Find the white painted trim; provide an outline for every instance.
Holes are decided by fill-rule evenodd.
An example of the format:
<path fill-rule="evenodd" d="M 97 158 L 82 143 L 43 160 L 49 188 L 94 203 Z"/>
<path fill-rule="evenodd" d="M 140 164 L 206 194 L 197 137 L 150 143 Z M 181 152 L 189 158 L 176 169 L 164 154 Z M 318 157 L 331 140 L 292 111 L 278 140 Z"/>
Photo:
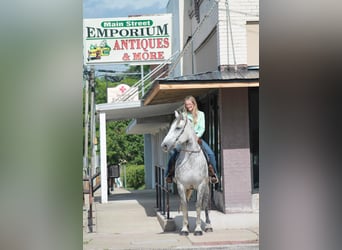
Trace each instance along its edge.
<path fill-rule="evenodd" d="M 101 202 L 104 203 L 108 203 L 108 196 L 107 189 L 108 185 L 107 180 L 107 158 L 106 137 L 106 113 L 102 112 L 99 114 L 100 130 L 100 149 L 101 179 Z"/>
<path fill-rule="evenodd" d="M 141 101 L 125 101 L 127 102 L 109 103 L 97 104 L 96 106 L 96 110 L 101 112 L 102 111 L 110 111 L 114 109 L 130 108 L 134 108 L 141 107 L 142 105 Z"/>

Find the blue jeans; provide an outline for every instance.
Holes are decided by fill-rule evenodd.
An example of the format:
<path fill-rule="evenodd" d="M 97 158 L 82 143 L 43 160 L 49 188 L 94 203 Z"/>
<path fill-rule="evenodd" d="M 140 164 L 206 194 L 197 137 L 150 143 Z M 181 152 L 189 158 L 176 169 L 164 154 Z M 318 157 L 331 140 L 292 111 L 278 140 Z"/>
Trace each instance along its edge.
<path fill-rule="evenodd" d="M 202 145 L 201 147 L 204 152 L 206 155 L 206 157 L 212 165 L 216 174 L 217 174 L 217 165 L 214 153 L 207 143 L 202 139 Z M 177 149 L 173 149 L 170 153 L 170 156 L 165 174 L 165 177 L 167 177 L 171 168 L 171 167 L 176 160 L 178 156 L 179 152 Z"/>
<path fill-rule="evenodd" d="M 207 155 L 209 159 L 209 163 L 211 163 L 213 167 L 216 174 L 217 174 L 217 165 L 214 153 L 207 143 L 202 139 L 201 138 L 202 142 L 202 149 L 206 155 Z"/>

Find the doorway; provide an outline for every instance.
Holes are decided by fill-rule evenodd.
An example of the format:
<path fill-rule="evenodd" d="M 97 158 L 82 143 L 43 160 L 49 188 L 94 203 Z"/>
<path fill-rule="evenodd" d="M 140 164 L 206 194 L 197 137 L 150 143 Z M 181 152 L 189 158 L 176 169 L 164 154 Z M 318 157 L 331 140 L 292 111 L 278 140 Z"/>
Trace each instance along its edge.
<path fill-rule="evenodd" d="M 259 192 L 259 88 L 253 88 L 249 88 L 248 94 L 249 102 L 249 116 L 250 148 L 251 161 L 252 181 L 252 192 L 255 193 Z"/>

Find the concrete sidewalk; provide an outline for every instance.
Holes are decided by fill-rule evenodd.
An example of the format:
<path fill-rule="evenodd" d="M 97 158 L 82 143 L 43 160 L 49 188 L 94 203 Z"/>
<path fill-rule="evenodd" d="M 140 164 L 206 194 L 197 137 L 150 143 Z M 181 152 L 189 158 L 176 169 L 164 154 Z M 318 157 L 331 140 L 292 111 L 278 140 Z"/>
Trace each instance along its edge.
<path fill-rule="evenodd" d="M 83 249 L 89 250 L 92 249 L 234 249 L 238 250 L 247 249 L 259 249 L 259 213 L 241 214 L 224 214 L 218 211 L 212 210 L 210 212 L 211 223 L 214 231 L 210 233 L 205 233 L 201 236 L 194 236 L 192 232 L 195 225 L 195 211 L 191 209 L 191 203 L 189 210 L 190 235 L 186 236 L 180 236 L 179 231 L 182 220 L 182 213 L 175 209 L 179 204 L 178 196 L 171 194 L 170 200 L 171 208 L 170 216 L 176 224 L 176 231 L 170 232 L 164 232 L 157 218 L 163 216 L 156 212 L 155 190 L 128 191 L 124 189 L 115 188 L 110 196 L 107 204 L 100 203 L 99 192 L 94 194 L 93 213 L 93 233 L 88 233 L 87 218 L 88 203 L 83 210 Z M 202 213 L 202 220 L 204 220 L 204 213 Z M 88 198 L 85 197 L 86 204 Z"/>

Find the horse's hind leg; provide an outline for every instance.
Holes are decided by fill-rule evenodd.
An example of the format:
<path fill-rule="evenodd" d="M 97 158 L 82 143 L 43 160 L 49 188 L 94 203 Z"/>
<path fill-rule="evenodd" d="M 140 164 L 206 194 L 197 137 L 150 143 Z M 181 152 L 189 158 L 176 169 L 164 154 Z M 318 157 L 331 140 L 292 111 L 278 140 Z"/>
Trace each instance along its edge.
<path fill-rule="evenodd" d="M 206 222 L 205 228 L 205 232 L 213 232 L 213 227 L 212 229 L 211 222 L 209 216 L 209 208 L 210 196 L 210 191 L 208 186 L 207 185 L 203 199 L 203 205 L 205 212 L 205 217 L 206 219 L 205 224 Z"/>
<path fill-rule="evenodd" d="M 210 222 L 208 207 L 206 207 L 205 210 L 206 223 L 205 228 L 205 232 L 213 232 L 213 229 L 211 225 L 211 220 Z"/>

